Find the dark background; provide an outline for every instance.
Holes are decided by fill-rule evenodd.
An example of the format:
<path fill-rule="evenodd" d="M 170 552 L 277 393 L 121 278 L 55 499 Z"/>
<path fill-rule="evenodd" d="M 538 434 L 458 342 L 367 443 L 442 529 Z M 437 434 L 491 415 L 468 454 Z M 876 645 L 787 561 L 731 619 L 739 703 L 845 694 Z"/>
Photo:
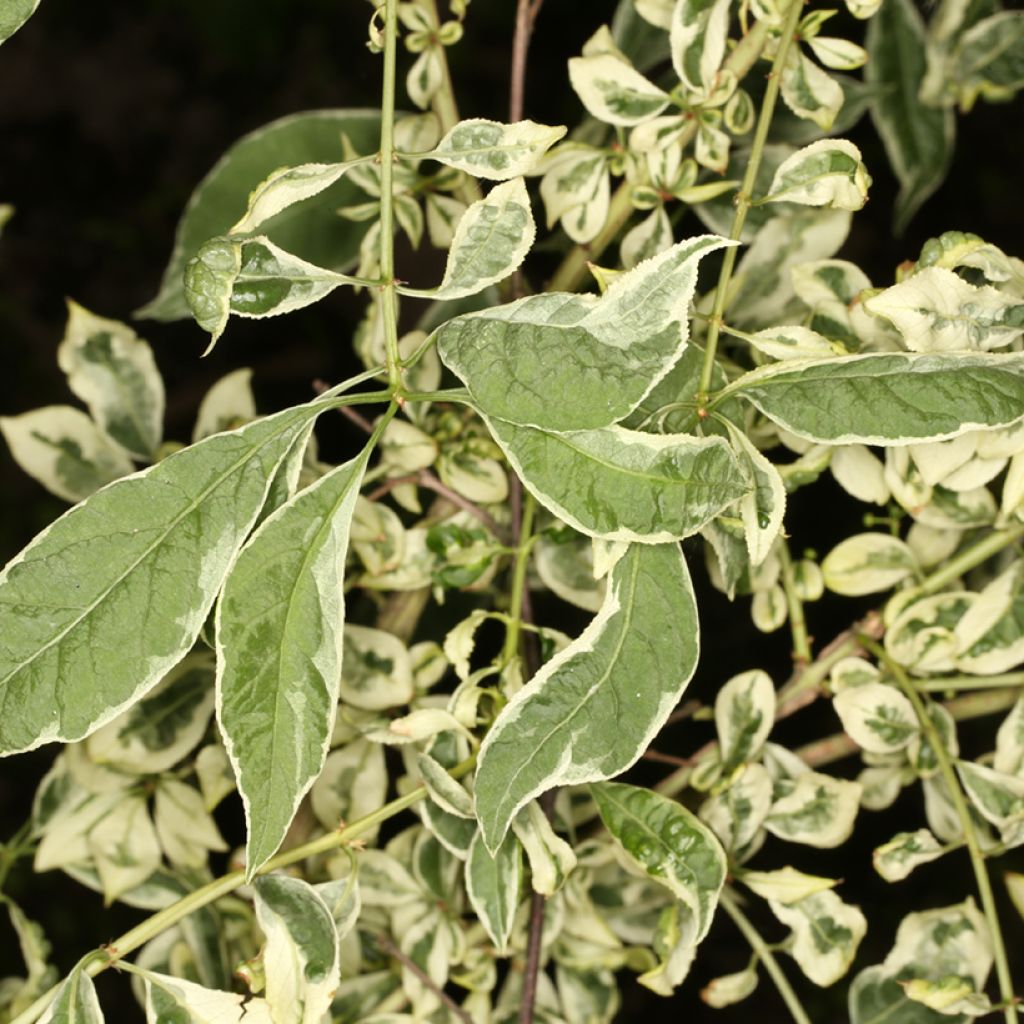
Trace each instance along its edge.
<path fill-rule="evenodd" d="M 54 356 L 63 331 L 66 295 L 100 315 L 123 319 L 154 295 L 172 243 L 174 225 L 193 187 L 235 138 L 279 116 L 312 108 L 378 105 L 380 62 L 363 45 L 370 5 L 351 0 L 136 0 L 132 2 L 46 0 L 30 23 L 0 49 L 0 200 L 17 208 L 0 241 L 0 415 L 71 401 Z M 1016 255 L 1024 224 L 1020 195 L 1021 103 L 996 107 L 981 105 L 961 121 L 958 151 L 947 183 L 919 214 L 903 239 L 893 239 L 888 224 L 896 186 L 866 118 L 850 135 L 861 147 L 874 180 L 871 203 L 857 218 L 843 256 L 861 264 L 875 283 L 890 282 L 896 263 L 916 256 L 924 240 L 946 229 L 970 230 Z M 336 292 L 326 302 L 282 320 L 233 321 L 212 356 L 199 360 L 206 338 L 192 322 L 138 325 L 153 346 L 168 389 L 167 438 L 187 439 L 200 397 L 217 378 L 240 365 L 252 366 L 259 405 L 267 412 L 310 397 L 313 378 L 340 379 L 353 364 L 349 340 L 361 307 L 350 296 Z M 838 851 L 819 852 L 768 842 L 758 867 L 795 866 L 846 879 L 845 898 L 861 904 L 871 924 L 855 969 L 883 958 L 902 912 L 958 901 L 974 889 L 965 856 L 953 855 L 893 889 L 872 874 L 869 852 L 895 832 L 924 822 L 917 790 L 884 815 L 863 813 L 855 840 Z M 526 95 L 526 116 L 550 123 L 576 123 L 581 110 L 566 81 L 565 61 L 616 7 L 610 0 L 582 3 L 548 0 L 536 28 Z M 34 877 L 23 863 L 8 882 L 11 893 L 46 930 L 65 970 L 89 947 L 112 938 L 137 919 L 130 909 L 103 910 L 100 899 L 58 873 Z M 513 0 L 479 0 L 470 7 L 466 37 L 450 54 L 463 116 L 507 117 L 507 71 L 514 13 Z M 697 1000 L 697 989 L 715 975 L 741 969 L 749 952 L 724 915 L 719 916 L 691 977 L 672 1000 L 658 1000 L 627 980 L 622 1020 L 643 1014 L 690 1021 L 745 1019 L 752 1005 L 764 1022 L 789 1019 L 766 977 L 754 1001 L 734 1010 L 710 1011 Z M 703 585 L 704 655 L 690 694 L 707 699 L 727 676 L 761 663 L 781 681 L 787 672 L 787 631 L 766 639 L 753 631 L 743 599 L 733 606 Z M 5 561 L 65 508 L 21 472 L 0 448 L 0 560 Z M 824 551 L 861 516 L 827 480 L 799 494 L 786 521 L 792 534 Z M 13 833 L 27 813 L 36 782 L 53 757 L 46 748 L 0 766 L 0 841 Z M 845 1020 L 843 982 L 825 993 L 802 981 L 788 963 L 815 1022 Z M 838 728 L 830 709 L 821 707 L 781 726 L 775 739 L 794 744 Z M 846 601 L 810 607 L 811 630 L 825 641 L 863 610 Z M 142 1019 L 125 996 L 125 981 L 104 975 L 99 986 L 111 1020 Z M 689 723 L 659 740 L 660 749 L 688 755 L 711 736 L 710 725 Z M 992 722 L 963 732 L 967 754 L 991 748 Z M 0 938 L 0 976 L 21 970 L 7 931 Z M 553 602 L 549 613 L 568 632 L 579 631 L 581 619 Z M 341 427 L 327 439 L 326 457 L 342 458 L 349 439 Z M 766 936 L 780 939 L 785 930 L 773 919 L 755 914 Z M 1011 954 L 1023 937 L 1015 920 L 1009 933 Z M 659 774 L 648 766 L 635 777 L 653 783 Z M 853 761 L 829 770 L 853 772 Z"/>

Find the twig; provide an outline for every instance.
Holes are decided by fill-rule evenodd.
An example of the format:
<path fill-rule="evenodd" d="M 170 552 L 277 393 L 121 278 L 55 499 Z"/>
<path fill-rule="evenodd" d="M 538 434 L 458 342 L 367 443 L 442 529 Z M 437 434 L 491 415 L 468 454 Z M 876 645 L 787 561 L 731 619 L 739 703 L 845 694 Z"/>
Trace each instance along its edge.
<path fill-rule="evenodd" d="M 544 915 L 546 898 L 540 893 L 533 891 L 531 895 L 530 914 L 528 929 L 527 950 L 518 1020 L 518 1024 L 532 1024 L 542 948 Z M 551 790 L 541 796 L 539 803 L 546 816 L 550 819 L 553 813 L 556 790 Z"/>
<path fill-rule="evenodd" d="M 514 122 L 522 120 L 524 109 L 525 73 L 529 46 L 535 22 L 544 0 L 518 0 L 515 31 L 512 50 L 510 85 L 509 121 Z"/>
<path fill-rule="evenodd" d="M 397 960 L 416 977 L 429 991 L 433 993 L 454 1016 L 465 1024 L 474 1024 L 472 1017 L 447 994 L 444 990 L 440 988 L 422 968 L 396 946 L 386 934 L 378 933 L 376 937 L 378 944 L 385 953 Z"/>
<path fill-rule="evenodd" d="M 747 940 L 753 950 L 761 960 L 776 986 L 796 1024 L 811 1024 L 810 1019 L 769 947 L 740 908 L 738 903 L 728 890 L 722 890 L 720 904 Z"/>
<path fill-rule="evenodd" d="M 933 750 L 962 829 L 992 944 L 997 978 L 1006 1024 L 1017 1024 L 1018 1018 L 1013 983 L 994 897 L 983 852 L 971 818 L 968 804 L 950 757 L 922 696 L 901 666 L 889 656 L 885 649 L 869 638 L 863 638 L 863 645 L 883 664 L 913 706 L 920 728 Z"/>
<path fill-rule="evenodd" d="M 411 483 L 432 491 L 473 516 L 496 537 L 502 540 L 507 539 L 507 532 L 487 511 L 447 486 L 430 469 L 422 469 L 417 472 L 385 480 L 365 497 L 371 501 L 377 501 L 396 487 Z"/>
<path fill-rule="evenodd" d="M 696 762 L 697 758 L 686 758 L 661 752 L 652 748 L 648 748 L 642 755 L 642 759 L 645 760 L 669 764 L 679 767 L 693 767 Z"/>
<path fill-rule="evenodd" d="M 338 406 L 337 411 L 347 418 L 367 434 L 372 434 L 374 429 L 372 424 L 356 410 L 348 406 Z M 313 390 L 319 395 L 324 393 L 330 389 L 330 386 L 324 381 L 320 379 L 315 379 L 312 384 Z"/>
<path fill-rule="evenodd" d="M 89 976 L 94 977 L 192 913 L 235 891 L 246 882 L 245 870 L 237 870 L 206 883 L 170 905 L 158 911 L 104 947 L 93 951 L 83 969 Z M 257 870 L 256 874 L 263 875 L 344 846 L 368 831 L 413 806 L 428 795 L 425 786 L 420 786 L 355 821 L 297 847 L 278 853 Z M 53 1001 L 60 987 L 59 981 L 40 996 L 14 1019 L 10 1024 L 33 1024 L 46 1010 Z M 474 755 L 448 771 L 453 778 L 461 778 L 474 768 L 476 760 Z"/>
<path fill-rule="evenodd" d="M 702 702 L 698 700 L 693 699 L 685 701 L 682 706 L 672 713 L 666 721 L 666 725 L 675 724 L 693 717 L 703 706 Z"/>
<path fill-rule="evenodd" d="M 808 634 L 803 603 L 797 592 L 792 560 L 788 544 L 785 539 L 781 539 L 778 547 L 782 570 L 781 574 L 788 608 L 791 632 L 793 641 L 793 658 L 798 669 L 805 667 L 812 660 L 811 640 Z"/>

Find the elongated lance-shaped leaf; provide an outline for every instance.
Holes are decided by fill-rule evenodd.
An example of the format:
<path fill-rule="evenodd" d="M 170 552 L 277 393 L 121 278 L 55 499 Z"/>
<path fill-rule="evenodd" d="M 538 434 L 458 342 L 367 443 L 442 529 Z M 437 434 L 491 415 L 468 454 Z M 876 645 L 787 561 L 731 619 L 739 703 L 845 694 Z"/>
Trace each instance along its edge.
<path fill-rule="evenodd" d="M 176 230 L 174 246 L 158 294 L 136 315 L 169 321 L 190 316 L 184 293 L 183 278 L 186 263 L 208 239 L 227 233 L 246 209 L 248 196 L 281 166 L 345 161 L 345 138 L 356 152 L 373 153 L 378 145 L 380 115 L 378 110 L 341 109 L 304 112 L 283 117 L 259 128 L 235 142 L 193 191 Z M 275 243 L 302 258 L 333 270 L 344 270 L 355 263 L 369 222 L 357 222 L 336 216 L 334 211 L 366 198 L 355 183 L 345 176 L 314 197 L 281 210 L 263 229 Z"/>
<path fill-rule="evenodd" d="M 918 96 L 926 68 L 925 24 L 912 0 L 885 0 L 878 12 L 868 23 L 866 41 L 869 57 L 865 71 L 866 81 L 875 88 L 871 106 L 871 115 L 901 188 L 895 204 L 894 229 L 900 235 L 918 209 L 941 184 L 946 175 L 954 147 L 956 117 L 952 110 L 925 104 Z"/>
<path fill-rule="evenodd" d="M 0 43 L 4 42 L 27 22 L 37 8 L 40 0 L 6 0 L 0 10 Z"/>
<path fill-rule="evenodd" d="M 727 872 L 726 856 L 714 833 L 692 813 L 675 801 L 650 790 L 622 783 L 604 782 L 591 785 L 590 791 L 605 825 L 631 858 L 651 878 L 663 885 L 693 913 L 697 921 L 696 942 L 707 935 Z"/>
<path fill-rule="evenodd" d="M 698 662 L 699 632 L 695 600 L 687 567 L 677 544 L 631 546 L 612 571 L 608 593 L 599 613 L 580 637 L 549 661 L 500 713 L 480 749 L 475 791 L 476 809 L 486 843 L 492 852 L 498 848 L 514 815 L 528 800 L 556 786 L 601 781 L 621 773 L 639 758 L 682 694 Z"/>
<path fill-rule="evenodd" d="M 244 804 L 248 829 L 246 866 L 249 877 L 278 849 L 302 797 L 322 771 L 330 741 L 340 682 L 343 642 L 344 601 L 342 584 L 351 520 L 370 448 L 328 474 L 279 509 L 264 522 L 241 551 L 225 585 L 217 609 L 217 698 L 218 718 Z"/>
<path fill-rule="evenodd" d="M 519 177 L 494 187 L 485 198 L 470 205 L 459 221 L 450 248 L 443 280 L 436 289 L 420 290 L 398 286 L 402 294 L 421 295 L 438 299 L 452 299 L 470 296 L 504 279 L 519 267 L 535 240 L 536 228 L 523 178 Z"/>
<path fill-rule="evenodd" d="M 336 927 L 330 911 L 319 894 L 305 881 L 280 875 L 265 875 L 255 880 L 255 908 L 257 920 L 266 937 L 263 961 L 266 977 L 266 997 L 274 1024 L 319 1024 L 329 1007 L 339 981 L 339 949 Z"/>
<path fill-rule="evenodd" d="M 82 971 L 80 967 L 76 967 L 64 982 L 47 1010 L 39 1019 L 39 1024 L 103 1024 L 104 1019 L 92 979 Z"/>
<path fill-rule="evenodd" d="M 148 469 L 107 486 L 59 518 L 6 567 L 0 577 L 0 608 L 4 617 L 0 650 L 0 755 L 20 752 L 52 740 L 75 741 L 94 731 L 148 691 L 191 648 L 236 555 L 259 514 L 273 476 L 296 439 L 322 407 L 314 404 L 290 409 L 232 432 L 219 434 L 180 451 Z"/>
<path fill-rule="evenodd" d="M 680 357 L 688 337 L 684 319 L 695 287 L 698 261 L 708 253 L 730 243 L 716 236 L 703 236 L 680 243 L 617 278 L 601 301 L 554 292 L 450 320 L 435 332 L 439 354 L 448 367 L 464 381 L 483 413 L 513 422 L 558 431 L 583 430 L 607 426 L 628 416 Z"/>
<path fill-rule="evenodd" d="M 467 893 L 474 911 L 500 955 L 506 954 L 519 898 L 519 891 L 522 884 L 522 857 L 519 842 L 513 833 L 509 832 L 494 854 L 490 853 L 478 831 L 470 845 L 465 867 L 465 880 Z"/>
<path fill-rule="evenodd" d="M 721 437 L 701 438 L 684 435 L 657 435 L 632 431 L 616 426 L 570 433 L 556 433 L 484 417 L 489 428 L 521 479 L 541 504 L 582 533 L 606 539 L 659 544 L 689 536 L 746 493 L 749 487 L 728 444 Z"/>
<path fill-rule="evenodd" d="M 243 234 L 252 232 L 285 209 L 297 203 L 317 195 L 338 181 L 350 168 L 363 161 L 359 159 L 340 163 L 312 163 L 277 169 L 255 188 L 250 195 L 245 215 L 231 227 L 230 234 Z"/>
<path fill-rule="evenodd" d="M 756 370 L 739 379 L 733 391 L 751 402 L 769 418 L 798 436 L 828 444 L 860 443 L 884 446 L 951 438 L 968 431 L 1010 425 L 1024 417 L 1024 356 L 1017 354 L 962 353 L 944 354 L 877 353 L 789 364 L 781 363 Z"/>
<path fill-rule="evenodd" d="M 207 354 L 221 335 L 231 314 L 249 318 L 261 318 L 280 315 L 315 303 L 342 284 L 356 284 L 356 279 L 307 262 L 277 246 L 264 236 L 252 238 L 234 238 L 229 236 L 208 240 L 187 264 L 185 272 L 185 293 L 189 306 L 199 325 L 212 334 Z"/>

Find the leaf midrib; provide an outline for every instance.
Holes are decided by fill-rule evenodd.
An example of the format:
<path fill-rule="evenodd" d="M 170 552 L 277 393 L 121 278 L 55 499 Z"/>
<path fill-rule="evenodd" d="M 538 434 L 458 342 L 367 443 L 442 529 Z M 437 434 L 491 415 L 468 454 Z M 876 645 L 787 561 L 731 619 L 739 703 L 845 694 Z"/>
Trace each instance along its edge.
<path fill-rule="evenodd" d="M 30 665 L 80 625 L 102 603 L 158 548 L 165 542 L 174 529 L 204 501 L 206 497 L 242 466 L 257 456 L 292 425 L 291 421 L 287 427 L 283 427 L 257 447 L 248 451 L 197 496 L 189 502 L 180 514 L 170 521 L 161 534 L 117 577 L 73 620 L 49 641 L 37 649 L 32 655 L 15 666 L 0 682 L 0 686 L 4 686 L 16 675 Z M 268 475 L 267 486 L 271 482 Z"/>

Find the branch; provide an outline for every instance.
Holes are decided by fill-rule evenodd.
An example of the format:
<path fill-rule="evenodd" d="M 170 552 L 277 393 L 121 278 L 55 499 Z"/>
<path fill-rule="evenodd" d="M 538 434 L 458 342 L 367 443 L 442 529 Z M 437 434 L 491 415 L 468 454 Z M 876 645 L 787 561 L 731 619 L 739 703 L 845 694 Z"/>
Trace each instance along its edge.
<path fill-rule="evenodd" d="M 378 944 L 384 952 L 398 961 L 408 970 L 431 992 L 436 996 L 449 1011 L 453 1015 L 464 1024 L 474 1024 L 472 1017 L 460 1006 L 441 988 L 434 981 L 423 969 L 396 946 L 386 934 L 378 933 L 376 937 Z"/>
<path fill-rule="evenodd" d="M 436 493 L 451 503 L 472 515 L 496 537 L 500 540 L 507 539 L 507 532 L 487 511 L 450 488 L 428 469 L 422 469 L 414 473 L 386 480 L 366 496 L 369 501 L 377 501 L 396 487 L 411 483 Z"/>
<path fill-rule="evenodd" d="M 885 667 L 912 704 L 921 729 L 933 750 L 963 832 L 984 914 L 992 942 L 996 971 L 1006 1024 L 1017 1024 L 1018 1018 L 1013 984 L 994 897 L 982 849 L 972 821 L 968 804 L 947 750 L 921 695 L 902 667 L 882 647 L 872 640 L 864 638 L 864 645 Z"/>
<path fill-rule="evenodd" d="M 510 123 L 522 120 L 524 108 L 525 74 L 529 46 L 535 22 L 544 0 L 518 0 L 511 63 L 509 116 Z"/>

